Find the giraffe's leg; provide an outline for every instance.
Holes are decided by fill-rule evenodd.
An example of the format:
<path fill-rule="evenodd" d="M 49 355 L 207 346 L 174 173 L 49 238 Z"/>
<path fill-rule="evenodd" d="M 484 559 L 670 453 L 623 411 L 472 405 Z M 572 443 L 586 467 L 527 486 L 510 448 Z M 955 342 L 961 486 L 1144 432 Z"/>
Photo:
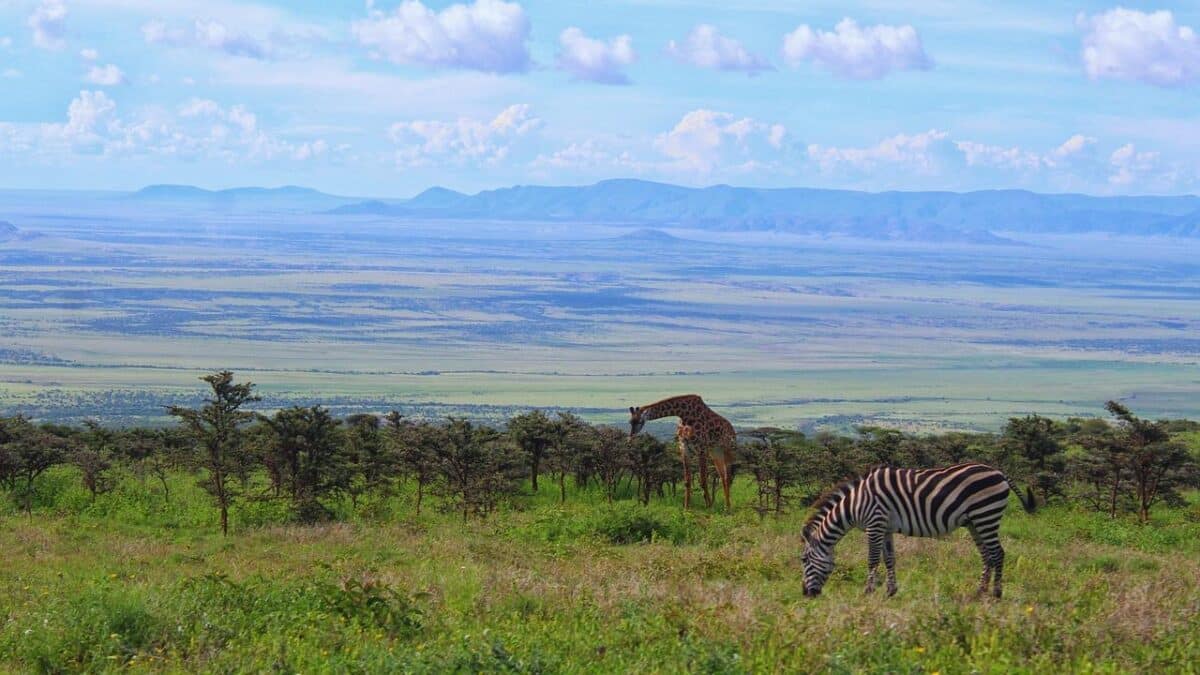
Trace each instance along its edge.
<path fill-rule="evenodd" d="M 725 508 L 727 512 L 731 510 L 730 491 L 730 475 L 729 470 L 728 457 L 723 450 L 718 450 L 712 457 L 716 475 L 719 478 L 725 501 Z"/>
<path fill-rule="evenodd" d="M 893 534 L 892 532 L 887 532 L 883 542 L 883 552 L 884 562 L 887 572 L 887 593 L 889 597 L 894 596 L 898 589 L 895 571 L 895 556 Z"/>
<path fill-rule="evenodd" d="M 974 523 L 968 522 L 967 528 L 971 536 L 979 551 L 983 565 L 983 569 L 978 589 L 976 595 L 981 596 L 987 593 L 992 570 L 991 560 L 986 543 L 979 530 Z"/>
<path fill-rule="evenodd" d="M 696 459 L 699 465 L 699 480 L 702 487 L 705 506 L 712 507 L 712 497 L 709 486 L 708 473 L 708 453 L 704 450 L 699 450 L 696 454 Z"/>
<path fill-rule="evenodd" d="M 684 488 L 684 508 L 689 510 L 692 490 L 692 481 L 689 462 L 689 453 L 687 443 L 680 439 L 679 445 L 681 460 L 683 466 Z"/>

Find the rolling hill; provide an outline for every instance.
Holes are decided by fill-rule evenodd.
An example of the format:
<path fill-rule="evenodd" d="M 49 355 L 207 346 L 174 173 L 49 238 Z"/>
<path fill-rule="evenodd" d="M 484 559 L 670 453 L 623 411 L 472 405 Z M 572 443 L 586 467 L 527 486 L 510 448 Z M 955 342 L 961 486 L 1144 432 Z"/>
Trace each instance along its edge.
<path fill-rule="evenodd" d="M 728 231 L 763 230 L 885 239 L 941 239 L 983 243 L 1003 243 L 990 232 L 1071 233 L 1090 232 L 1174 236 L 1200 236 L 1200 198 L 1193 196 L 1161 197 L 1102 197 L 1074 194 L 1041 194 L 1019 190 L 993 190 L 964 193 L 942 192 L 865 192 L 803 188 L 759 189 L 718 185 L 702 189 L 623 178 L 584 186 L 518 186 L 469 194 L 434 187 L 409 200 L 360 202 L 336 207 L 329 213 L 415 218 L 563 221 L 648 224 Z"/>

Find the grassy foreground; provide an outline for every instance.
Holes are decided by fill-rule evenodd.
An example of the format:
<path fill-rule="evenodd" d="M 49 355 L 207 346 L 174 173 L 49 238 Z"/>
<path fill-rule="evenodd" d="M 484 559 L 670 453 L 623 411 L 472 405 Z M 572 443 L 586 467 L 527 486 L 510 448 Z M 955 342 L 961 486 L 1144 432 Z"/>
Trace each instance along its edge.
<path fill-rule="evenodd" d="M 856 533 L 840 544 L 838 567 L 820 600 L 803 599 L 797 557 L 803 512 L 763 520 L 749 508 L 749 484 L 738 484 L 741 505 L 732 515 L 703 511 L 685 513 L 669 500 L 644 508 L 581 491 L 559 508 L 550 489 L 479 524 L 432 512 L 416 518 L 406 497 L 361 506 L 350 522 L 314 527 L 285 526 L 283 510 L 270 502 L 247 503 L 235 513 L 235 532 L 225 540 L 216 533 L 215 514 L 187 475 L 174 478 L 169 506 L 154 487 L 131 478 L 92 504 L 69 469 L 46 475 L 40 505 L 31 517 L 9 510 L 0 515 L 0 668 L 7 671 L 404 672 L 941 672 L 1195 672 L 1200 662 L 1200 507 L 1159 513 L 1148 527 L 1056 506 L 1029 517 L 1012 502 L 1001 535 L 1009 553 L 1003 600 L 973 600 L 979 558 L 964 532 L 939 541 L 897 537 L 900 594 L 893 598 L 863 596 L 865 541 Z"/>

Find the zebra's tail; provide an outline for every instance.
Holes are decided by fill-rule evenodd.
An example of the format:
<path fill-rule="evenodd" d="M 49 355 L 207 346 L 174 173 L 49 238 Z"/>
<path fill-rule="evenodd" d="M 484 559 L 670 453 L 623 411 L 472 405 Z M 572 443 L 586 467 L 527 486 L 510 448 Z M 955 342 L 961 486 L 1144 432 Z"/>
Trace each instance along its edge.
<path fill-rule="evenodd" d="M 1023 495 L 1016 484 L 1005 475 L 1005 479 L 1013 493 L 1017 495 L 1019 500 L 1027 513 L 1034 514 L 1037 507 L 1033 491 L 1031 486 L 1028 485 Z"/>

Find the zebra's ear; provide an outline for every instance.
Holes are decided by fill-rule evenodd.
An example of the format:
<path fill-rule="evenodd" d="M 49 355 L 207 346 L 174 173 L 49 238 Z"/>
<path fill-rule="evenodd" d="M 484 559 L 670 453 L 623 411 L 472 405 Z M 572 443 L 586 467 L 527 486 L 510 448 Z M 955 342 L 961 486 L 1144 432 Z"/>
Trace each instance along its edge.
<path fill-rule="evenodd" d="M 636 414 L 638 409 L 636 407 L 632 406 L 629 408 L 629 412 L 632 414 Z"/>

